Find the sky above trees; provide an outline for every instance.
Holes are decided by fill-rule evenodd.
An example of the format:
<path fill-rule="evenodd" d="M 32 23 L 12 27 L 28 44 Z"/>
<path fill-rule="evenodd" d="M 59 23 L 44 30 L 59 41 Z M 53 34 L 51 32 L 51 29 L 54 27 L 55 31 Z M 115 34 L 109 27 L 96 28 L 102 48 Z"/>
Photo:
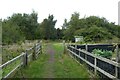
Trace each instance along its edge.
<path fill-rule="evenodd" d="M 92 16 L 92 15 L 101 17 L 105 17 L 108 21 L 112 22 L 116 22 L 114 23 L 118 24 L 118 1 L 120 0 L 0 0 L 0 18 L 5 19 L 3 18 L 7 18 L 7 17 L 12 15 L 14 13 L 28 13 L 28 14 L 32 12 L 32 10 L 35 10 L 38 14 L 38 22 L 42 22 L 46 17 L 48 17 L 49 14 L 53 14 L 57 20 L 56 26 L 57 28 L 61 26 L 62 26 L 63 23 L 65 18 L 69 20 L 72 13 L 75 12 L 79 12 L 80 14 L 80 18 L 83 18 L 84 16 L 88 17 L 86 16 Z"/>

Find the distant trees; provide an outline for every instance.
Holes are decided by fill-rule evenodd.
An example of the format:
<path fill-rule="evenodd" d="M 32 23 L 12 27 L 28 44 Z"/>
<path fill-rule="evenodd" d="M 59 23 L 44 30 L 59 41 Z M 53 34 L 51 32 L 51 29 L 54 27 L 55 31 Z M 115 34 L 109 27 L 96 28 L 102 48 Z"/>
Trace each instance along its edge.
<path fill-rule="evenodd" d="M 44 19 L 42 23 L 41 24 L 40 23 L 36 32 L 37 36 L 37 38 L 46 39 L 46 40 L 51 39 L 53 40 L 56 39 L 56 30 L 55 25 L 57 21 L 58 20 L 54 20 L 54 16 L 53 15 L 49 15 L 48 18 L 49 19 Z"/>
<path fill-rule="evenodd" d="M 70 21 L 68 23 L 66 19 L 65 20 L 62 27 L 63 27 L 64 38 L 67 40 L 73 40 L 74 38 L 74 36 L 83 36 L 85 41 L 88 42 L 92 41 L 95 42 L 103 40 L 107 40 L 112 39 L 117 37 L 120 38 L 120 26 L 115 25 L 114 23 L 110 23 L 104 18 L 100 18 L 95 16 L 91 16 L 86 18 L 83 18 L 79 19 L 79 13 L 74 12 L 76 13 L 72 14 Z"/>
<path fill-rule="evenodd" d="M 14 43 L 24 40 L 24 37 L 22 33 L 19 28 L 19 26 L 9 19 L 8 20 L 4 20 L 2 23 L 2 42 L 7 44 Z"/>
<path fill-rule="evenodd" d="M 56 34 L 57 32 L 56 37 L 57 35 L 56 39 L 63 39 L 63 33 L 62 29 L 58 28 L 57 27 Z"/>
<path fill-rule="evenodd" d="M 11 20 L 11 22 L 13 22 L 17 25 L 19 26 L 20 31 L 24 34 L 25 38 L 26 39 L 30 40 L 28 39 L 34 39 L 35 31 L 38 25 L 37 18 L 37 13 L 34 12 L 34 11 L 30 14 L 26 14 L 24 13 L 23 15 L 18 13 L 19 14 L 13 14 L 12 18 L 11 16 L 9 20 Z"/>
<path fill-rule="evenodd" d="M 57 28 L 56 30 L 55 25 L 57 21 L 58 20 L 54 20 L 54 16 L 53 15 L 49 15 L 48 18 L 43 20 L 43 22 L 39 23 L 37 22 L 38 16 L 38 14 L 34 11 L 30 14 L 19 14 L 21 13 L 14 14 L 10 17 L 7 17 L 9 18 L 3 20 L 2 22 L 1 20 L 2 24 L 2 31 L 3 29 L 2 33 L 3 39 L 2 37 L 2 42 L 6 44 L 16 43 L 22 41 L 27 40 L 42 39 L 50 39 L 54 40 L 57 39 Z"/>
<path fill-rule="evenodd" d="M 15 14 L 11 15 L 13 16 L 6 18 L 8 19 L 0 20 L 0 23 L 2 23 L 2 42 L 6 44 L 16 43 L 21 41 L 28 40 L 40 39 L 51 40 L 61 39 L 70 40 L 74 41 L 74 36 L 83 36 L 85 42 L 92 42 L 90 41 L 96 42 L 98 41 L 111 39 L 116 38 L 120 38 L 120 26 L 116 25 L 113 23 L 108 22 L 105 18 L 100 18 L 95 16 L 85 17 L 80 19 L 79 16 L 80 16 L 79 13 L 75 12 L 76 13 L 72 14 L 70 20 L 65 19 L 63 24 L 62 29 L 58 28 L 56 30 L 55 25 L 57 21 L 58 20 L 54 20 L 54 16 L 52 15 L 48 15 L 48 18 L 46 18 L 40 23 L 37 22 L 38 16 L 38 14 L 34 11 L 30 14 L 25 14 L 27 13 L 21 14 L 19 13 Z"/>
<path fill-rule="evenodd" d="M 14 14 L 10 17 L 2 21 L 2 31 L 3 29 L 2 35 L 3 37 L 2 42 L 4 43 L 11 44 L 9 43 L 14 43 L 27 39 L 27 40 L 31 39 L 35 39 L 34 34 L 35 36 L 35 31 L 37 27 L 38 24 L 37 19 L 37 13 L 35 13 L 34 11 L 30 14 L 24 14 L 26 13 L 22 14 L 18 13 L 19 14 Z"/>

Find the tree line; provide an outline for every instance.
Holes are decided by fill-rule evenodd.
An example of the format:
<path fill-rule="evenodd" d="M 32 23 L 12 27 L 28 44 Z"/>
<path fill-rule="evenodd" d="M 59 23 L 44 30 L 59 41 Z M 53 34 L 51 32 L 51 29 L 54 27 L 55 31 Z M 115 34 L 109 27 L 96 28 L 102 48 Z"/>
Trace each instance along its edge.
<path fill-rule="evenodd" d="M 44 40 L 54 40 L 58 39 L 71 40 L 73 41 L 74 40 L 74 36 L 83 36 L 85 41 L 86 42 L 95 41 L 99 41 L 109 39 L 120 38 L 120 26 L 116 25 L 112 22 L 108 22 L 105 18 L 101 18 L 96 16 L 92 16 L 81 18 L 79 18 L 79 13 L 76 12 L 72 14 L 70 20 L 65 19 L 63 24 L 62 29 L 58 28 L 56 30 L 55 25 L 57 22 L 57 20 L 54 20 L 54 15 L 48 15 L 48 18 L 46 18 L 40 23 L 37 22 L 38 18 L 38 14 L 34 11 L 30 14 L 22 13 L 24 14 L 18 13 L 14 14 L 10 17 L 6 18 L 8 19 L 1 20 L 2 24 L 2 40 L 3 44 L 8 44 L 22 42 L 25 40 L 46 39 Z"/>
<path fill-rule="evenodd" d="M 63 38 L 66 40 L 70 40 L 74 41 L 74 36 L 82 36 L 84 37 L 84 41 L 87 42 L 98 42 L 104 40 L 113 40 L 117 39 L 117 41 L 120 37 L 120 26 L 114 24 L 116 23 L 112 22 L 108 22 L 108 20 L 107 19 L 103 17 L 102 18 L 95 16 L 91 16 L 82 18 L 78 18 L 80 17 L 80 14 L 76 12 L 72 14 L 70 19 L 69 21 L 66 19 L 65 18 L 64 23 L 62 27 L 63 32 L 64 36 Z"/>
<path fill-rule="evenodd" d="M 44 39 L 48 40 L 49 39 L 54 40 L 60 38 L 59 36 L 59 32 L 61 31 L 60 29 L 56 29 L 55 26 L 55 25 L 57 21 L 58 20 L 54 20 L 54 16 L 53 15 L 49 15 L 48 18 L 46 18 L 40 23 L 37 22 L 38 16 L 38 14 L 34 11 L 30 14 L 25 14 L 27 13 L 22 14 L 20 13 L 14 14 L 10 17 L 9 17 L 6 19 L 2 20 L 2 40 L 3 44 L 8 44 L 22 42 L 26 40 Z"/>

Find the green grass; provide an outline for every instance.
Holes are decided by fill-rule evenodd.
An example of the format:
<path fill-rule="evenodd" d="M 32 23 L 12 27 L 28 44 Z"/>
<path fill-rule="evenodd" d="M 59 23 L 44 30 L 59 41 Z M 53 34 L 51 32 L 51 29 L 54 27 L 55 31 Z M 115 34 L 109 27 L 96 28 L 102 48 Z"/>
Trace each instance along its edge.
<path fill-rule="evenodd" d="M 33 62 L 30 64 L 28 64 L 30 65 L 25 68 L 23 68 L 17 72 L 17 74 L 13 77 L 18 78 L 23 78 L 21 77 L 30 78 L 40 78 L 44 76 L 43 74 L 45 65 L 46 60 L 47 62 L 47 57 L 46 56 L 42 54 L 42 56 L 41 54 L 42 58 L 38 57 L 41 59 L 37 59 L 39 60 Z"/>
<path fill-rule="evenodd" d="M 82 66 L 78 63 L 73 60 L 69 55 L 66 54 L 68 53 L 64 54 L 63 53 L 63 49 L 64 51 L 63 46 L 63 45 L 59 43 L 55 43 L 57 44 L 54 44 L 54 48 L 56 52 L 56 56 L 55 54 L 56 59 L 55 57 L 56 61 L 54 66 L 55 68 L 55 72 L 54 70 L 56 77 L 61 78 L 89 78 L 89 74 L 86 68 L 83 67 L 85 66 Z"/>
<path fill-rule="evenodd" d="M 87 68 L 85 68 L 73 60 L 69 55 L 65 54 L 63 54 L 63 49 L 64 51 L 62 43 L 54 43 L 50 44 L 52 45 L 55 51 L 55 57 L 54 55 L 55 61 L 53 64 L 53 70 L 54 78 L 89 78 L 89 74 L 87 70 L 85 69 Z M 48 70 L 47 70 L 46 66 L 50 67 L 49 66 L 49 64 L 47 64 L 50 56 L 47 54 L 46 53 L 46 47 L 49 45 L 45 44 L 44 43 L 43 49 L 43 53 L 41 54 L 40 55 L 37 60 L 36 60 L 32 62 L 25 68 L 20 69 L 14 77 L 19 78 L 25 77 L 26 78 L 43 78 L 48 77 L 47 74 L 47 72 L 49 72 L 49 67 Z"/>
<path fill-rule="evenodd" d="M 2 48 L 2 55 L 1 53 L 2 59 L 2 64 L 3 64 L 8 61 L 19 55 L 24 51 L 26 50 L 24 49 L 27 49 L 31 47 L 35 44 L 35 41 L 30 42 L 32 43 L 25 42 L 27 43 L 22 43 L 21 45 L 17 44 L 8 45 L 4 45 Z M 6 75 L 18 65 L 20 64 L 21 59 L 20 59 L 16 60 L 16 61 L 11 63 L 11 64 L 8 65 L 3 68 L 1 73 L 0 74 L 2 74 L 2 77 L 6 76 Z"/>
<path fill-rule="evenodd" d="M 26 67 L 19 70 L 14 77 L 17 78 L 23 78 L 21 77 L 30 78 L 40 78 L 44 76 L 43 71 L 44 73 L 45 64 L 47 63 L 49 56 L 44 53 L 40 54 L 38 58 L 38 59 L 32 62 L 30 62 L 30 64 Z M 45 46 L 42 47 L 45 48 Z M 44 52 L 44 50 L 42 51 Z"/>
<path fill-rule="evenodd" d="M 5 77 L 9 72 L 10 74 L 10 70 L 11 71 L 20 64 L 20 59 L 16 60 L 15 62 L 13 62 L 10 64 L 4 67 L 2 71 L 2 77 Z"/>

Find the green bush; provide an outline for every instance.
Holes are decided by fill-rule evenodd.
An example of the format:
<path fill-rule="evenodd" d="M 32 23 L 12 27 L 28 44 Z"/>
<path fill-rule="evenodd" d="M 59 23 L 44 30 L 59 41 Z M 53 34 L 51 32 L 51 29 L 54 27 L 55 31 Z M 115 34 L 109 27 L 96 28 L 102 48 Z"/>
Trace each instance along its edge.
<path fill-rule="evenodd" d="M 91 52 L 94 54 L 98 56 L 100 56 L 110 59 L 112 56 L 112 51 L 105 50 L 95 49 Z"/>

